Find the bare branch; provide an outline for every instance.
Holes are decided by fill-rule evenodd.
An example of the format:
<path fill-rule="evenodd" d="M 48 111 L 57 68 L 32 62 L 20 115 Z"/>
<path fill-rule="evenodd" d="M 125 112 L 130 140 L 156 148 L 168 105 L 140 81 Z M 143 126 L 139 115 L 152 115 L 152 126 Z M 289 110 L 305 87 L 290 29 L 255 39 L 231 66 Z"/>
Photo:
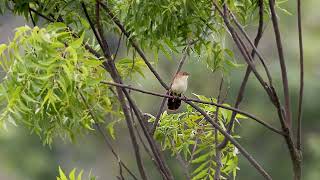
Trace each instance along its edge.
<path fill-rule="evenodd" d="M 258 47 L 258 45 L 263 34 L 264 18 L 263 16 L 264 12 L 264 4 L 263 0 L 259 0 L 259 22 L 258 29 L 254 42 L 255 47 Z M 242 101 L 244 94 L 246 85 L 247 85 L 248 80 L 251 73 L 251 69 L 249 65 L 247 65 L 246 71 L 240 87 L 234 107 L 237 108 L 239 107 Z M 232 130 L 235 120 L 235 118 L 237 114 L 235 111 L 233 111 L 230 122 L 229 123 L 227 127 L 227 132 L 230 134 Z M 226 137 L 221 144 L 219 146 L 220 148 L 224 148 L 227 144 L 227 142 Z M 255 52 L 257 51 L 252 50 L 251 53 L 252 60 L 254 60 Z"/>
<path fill-rule="evenodd" d="M 107 137 L 104 133 L 102 129 L 98 123 L 98 121 L 91 109 L 89 105 L 81 91 L 77 88 L 81 98 L 85 105 L 90 115 L 94 121 L 95 123 L 96 128 L 100 134 L 101 134 L 103 138 L 105 143 L 109 149 L 110 149 L 112 153 L 117 160 L 118 161 L 120 170 L 118 171 L 122 172 L 122 167 L 121 167 L 122 165 L 135 180 L 139 180 L 137 178 L 128 168 L 121 160 L 119 156 L 114 149 L 109 141 Z"/>
<path fill-rule="evenodd" d="M 131 116 L 133 123 L 135 129 L 138 136 L 138 138 L 140 141 L 142 145 L 146 152 L 149 156 L 156 166 L 157 168 L 161 169 L 160 165 L 159 165 L 158 161 L 155 161 L 155 160 L 146 144 L 145 143 L 142 137 L 136 124 L 134 120 L 134 114 L 133 109 L 131 103 L 130 106 L 130 110 Z M 165 176 L 161 170 L 160 173 L 162 173 L 163 176 Z M 130 91 L 129 92 L 130 94 Z"/>
<path fill-rule="evenodd" d="M 285 118 L 286 126 L 289 128 L 291 128 L 291 118 L 290 101 L 290 97 L 288 84 L 287 73 L 284 56 L 279 27 L 277 17 L 275 10 L 275 4 L 274 0 L 269 0 L 269 5 L 271 13 L 272 22 L 273 24 L 276 41 L 279 57 L 280 64 L 281 70 L 283 87 L 283 91 L 285 99 Z"/>
<path fill-rule="evenodd" d="M 297 14 L 298 24 L 299 43 L 300 63 L 300 84 L 299 97 L 298 112 L 298 116 L 297 135 L 297 149 L 300 156 L 299 160 L 301 160 L 296 163 L 296 167 L 295 178 L 298 180 L 300 180 L 302 175 L 301 162 L 302 164 L 302 145 L 301 140 L 302 140 L 301 136 L 302 130 L 302 106 L 303 102 L 304 82 L 304 59 L 303 44 L 302 29 L 301 10 L 301 0 L 297 0 L 297 8 L 298 16 Z"/>
<path fill-rule="evenodd" d="M 214 177 L 215 180 L 220 180 L 221 172 L 222 163 L 221 160 L 221 149 L 219 148 L 218 135 L 218 131 L 215 127 L 214 132 L 215 138 L 215 142 L 216 158 L 215 156 L 216 165 Z M 217 101 L 219 103 L 221 103 L 221 97 L 223 82 L 223 78 L 222 76 L 219 88 L 219 91 Z M 215 123 L 219 124 L 219 107 L 217 107 L 215 113 L 215 118 L 214 116 Z"/>
<path fill-rule="evenodd" d="M 251 114 L 238 109 L 220 104 L 212 102 L 208 102 L 197 99 L 190 98 L 184 97 L 174 97 L 186 102 L 187 101 L 199 103 L 212 105 L 225 109 L 233 111 L 237 111 L 236 112 L 252 119 L 256 121 L 266 127 L 272 131 L 277 133 L 281 135 L 283 135 L 283 133 L 279 130 L 278 130 L 267 123 L 263 121 Z M 129 89 L 143 93 L 155 96 L 163 97 L 168 98 L 174 98 L 172 96 L 165 94 L 161 94 L 153 92 L 143 90 L 139 89 L 129 86 L 122 84 L 111 82 L 102 81 L 101 83 L 113 86 Z"/>
<path fill-rule="evenodd" d="M 231 26 L 229 21 L 227 17 L 227 7 L 225 3 L 224 6 L 224 14 L 220 9 L 218 5 L 213 1 L 213 4 L 220 15 L 223 19 L 225 24 L 227 27 L 234 41 L 244 58 L 246 62 L 249 66 L 256 77 L 269 96 L 272 102 L 274 102 L 274 97 L 273 93 L 267 83 L 266 83 L 258 72 L 248 51 L 244 45 L 243 41 L 240 38 L 237 34 L 232 26 Z"/>
<path fill-rule="evenodd" d="M 117 45 L 117 46 L 113 59 L 113 61 L 115 61 L 119 50 L 121 44 L 122 36 L 123 36 L 121 32 Z"/>
<path fill-rule="evenodd" d="M 138 168 L 142 179 L 147 180 L 148 179 L 145 173 L 142 160 L 139 149 L 139 146 L 136 139 L 133 128 L 128 108 L 126 104 L 124 95 L 123 94 L 122 89 L 117 87 L 116 89 L 118 97 L 118 99 L 122 108 L 126 121 L 130 136 L 135 155 L 137 163 Z M 88 20 L 92 30 L 94 33 L 96 38 L 99 42 L 100 46 L 103 50 L 105 56 L 107 60 L 107 63 L 110 69 L 110 74 L 114 81 L 120 83 L 121 81 L 119 76 L 112 61 L 109 50 L 108 45 L 103 35 L 103 33 L 99 20 L 99 16 L 97 12 L 98 26 L 99 32 L 96 31 L 93 23 L 90 18 L 85 5 L 84 2 L 80 2 L 87 19 Z M 98 10 L 99 12 L 99 8 L 97 8 Z"/>
<path fill-rule="evenodd" d="M 299 97 L 298 114 L 298 118 L 297 137 L 297 149 L 301 151 L 302 150 L 301 145 L 301 141 L 302 115 L 303 94 L 304 90 L 304 59 L 303 44 L 302 29 L 301 10 L 301 0 L 297 0 L 298 22 L 299 43 L 300 61 L 300 86 Z"/>
<path fill-rule="evenodd" d="M 257 55 L 259 58 L 266 72 L 268 79 L 270 87 L 271 85 L 272 87 L 272 78 L 267 66 L 266 66 L 264 58 L 262 56 L 256 47 L 256 45 L 252 42 L 250 38 L 241 25 L 237 20 L 236 18 L 231 11 L 229 11 L 232 18 L 238 28 L 242 33 L 245 37 L 253 49 L 252 51 L 254 51 Z M 254 59 L 252 56 L 252 60 Z M 262 17 L 263 19 L 263 16 Z"/>
<path fill-rule="evenodd" d="M 136 116 L 139 123 L 148 142 L 156 160 L 160 167 L 161 173 L 161 174 L 165 176 L 162 178 L 169 180 L 173 180 L 173 177 L 164 160 L 160 151 L 152 137 L 149 133 L 148 130 L 143 121 L 141 113 L 137 106 L 133 100 L 129 95 L 125 88 L 122 88 L 125 95 Z M 119 87 L 124 84 L 118 84 L 120 85 Z"/>

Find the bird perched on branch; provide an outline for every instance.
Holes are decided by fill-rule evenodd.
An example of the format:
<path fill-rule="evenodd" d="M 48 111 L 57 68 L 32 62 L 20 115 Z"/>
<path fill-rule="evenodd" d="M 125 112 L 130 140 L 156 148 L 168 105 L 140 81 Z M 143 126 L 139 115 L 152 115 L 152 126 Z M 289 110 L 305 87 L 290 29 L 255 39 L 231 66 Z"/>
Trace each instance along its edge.
<path fill-rule="evenodd" d="M 182 95 L 187 89 L 189 73 L 185 72 L 178 72 L 175 76 L 173 82 L 171 86 L 170 92 L 170 96 L 176 96 L 176 97 L 172 98 L 169 98 L 168 101 L 167 105 L 169 110 L 177 110 L 180 106 L 181 104 L 181 100 L 177 98 L 175 98 L 177 97 L 181 97 L 181 93 Z"/>

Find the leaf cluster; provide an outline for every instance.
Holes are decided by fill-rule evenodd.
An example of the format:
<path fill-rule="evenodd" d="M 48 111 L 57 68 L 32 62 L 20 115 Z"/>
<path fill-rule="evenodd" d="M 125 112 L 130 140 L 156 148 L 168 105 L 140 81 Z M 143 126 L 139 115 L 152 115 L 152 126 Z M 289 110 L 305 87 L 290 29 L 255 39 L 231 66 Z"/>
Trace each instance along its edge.
<path fill-rule="evenodd" d="M 216 158 L 216 146 L 215 131 L 211 124 L 206 121 L 202 115 L 189 106 L 187 106 L 187 110 L 188 111 L 174 114 L 169 114 L 165 112 L 161 115 L 159 126 L 155 133 L 155 137 L 159 142 L 160 140 L 163 150 L 170 150 L 173 155 L 181 154 L 186 162 L 193 166 L 192 174 L 193 180 L 200 179 L 213 179 L 217 165 Z M 237 167 L 238 163 L 237 150 L 230 142 L 225 148 L 221 149 L 221 161 L 222 165 L 221 172 L 226 176 L 232 175 L 234 178 L 236 175 Z M 221 127 L 225 129 L 225 125 L 230 121 L 232 112 L 229 110 L 222 109 L 220 108 L 218 112 L 218 122 Z M 202 104 L 198 104 L 203 109 L 214 119 L 217 110 L 215 106 Z M 200 100 L 217 102 L 215 98 L 209 98 L 200 95 L 196 95 Z M 219 145 L 223 141 L 224 137 L 221 133 L 217 133 L 217 139 Z M 243 118 L 245 117 L 237 115 L 236 119 Z M 234 135 L 235 138 L 240 136 Z"/>
<path fill-rule="evenodd" d="M 55 179 L 58 180 L 82 180 L 83 175 L 83 171 L 82 169 L 79 173 L 75 172 L 78 171 L 74 168 L 69 174 L 70 175 L 66 175 L 64 171 L 62 170 L 60 166 L 59 167 L 59 176 Z M 88 177 L 88 180 L 96 180 L 96 177 L 91 175 L 91 172 Z"/>
<path fill-rule="evenodd" d="M 54 136 L 59 135 L 63 137 L 67 136 L 73 139 L 76 134 L 80 133 L 83 129 L 92 130 L 95 121 L 101 121 L 108 113 L 119 114 L 112 108 L 117 104 L 114 96 L 108 88 L 99 82 L 108 78 L 108 76 L 102 66 L 102 61 L 96 58 L 83 47 L 84 38 L 84 34 L 79 38 L 74 38 L 71 33 L 64 24 L 60 23 L 50 24 L 46 29 L 32 28 L 25 26 L 16 29 L 15 37 L 8 45 L 2 44 L 0 48 L 1 65 L 6 74 L 1 84 L 1 92 L 0 97 L 4 108 L 1 114 L 1 122 L 4 126 L 6 120 L 14 124 L 19 123 L 27 126 L 35 133 L 42 137 L 45 143 L 50 144 Z M 96 120 L 90 115 L 90 111 L 95 112 Z"/>

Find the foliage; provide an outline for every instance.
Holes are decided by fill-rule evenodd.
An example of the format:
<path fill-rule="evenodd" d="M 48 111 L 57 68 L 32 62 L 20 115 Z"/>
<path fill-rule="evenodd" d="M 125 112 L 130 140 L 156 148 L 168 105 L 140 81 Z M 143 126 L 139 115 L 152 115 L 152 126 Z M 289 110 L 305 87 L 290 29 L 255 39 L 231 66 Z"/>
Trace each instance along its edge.
<path fill-rule="evenodd" d="M 70 172 L 68 176 L 66 175 L 65 174 L 61 168 L 60 166 L 59 169 L 59 178 L 58 176 L 56 180 L 82 180 L 83 170 L 81 170 L 78 174 L 77 176 L 76 174 L 76 170 L 75 168 Z M 88 180 L 96 180 L 96 177 L 89 175 Z"/>
<path fill-rule="evenodd" d="M 36 27 L 32 29 L 26 26 L 17 28 L 15 36 L 12 42 L 8 45 L 2 45 L 1 62 L 2 67 L 7 73 L 1 85 L 1 97 L 6 106 L 1 115 L 1 121 L 7 119 L 13 123 L 17 122 L 22 123 L 30 128 L 35 133 L 44 138 L 44 143 L 51 144 L 52 138 L 60 132 L 64 135 L 67 134 L 72 138 L 83 129 L 92 130 L 92 125 L 95 123 L 81 98 L 81 94 L 85 97 L 93 111 L 99 112 L 102 116 L 107 112 L 112 111 L 110 91 L 105 87 L 101 87 L 100 81 L 105 79 L 105 72 L 101 66 L 101 61 L 85 50 L 81 45 L 84 38 L 84 34 L 79 38 L 73 38 L 69 31 L 66 31 L 66 27 L 62 23 L 57 23 L 47 27 L 47 29 L 40 29 Z M 95 98 L 88 95 L 95 94 Z"/>
<path fill-rule="evenodd" d="M 72 140 L 76 134 L 83 132 L 83 130 L 92 130 L 94 123 L 99 122 L 108 114 L 117 117 L 121 117 L 121 113 L 117 112 L 118 106 L 114 96 L 108 87 L 99 82 L 108 78 L 108 76 L 102 66 L 102 62 L 84 49 L 82 45 L 84 38 L 84 34 L 79 38 L 74 38 L 63 23 L 50 24 L 46 29 L 40 29 L 36 27 L 32 29 L 27 26 L 21 27 L 16 29 L 16 34 L 12 42 L 8 45 L 2 44 L 0 47 L 1 66 L 6 71 L 6 75 L 1 84 L 1 96 L 2 102 L 5 107 L 1 115 L 1 124 L 5 125 L 5 119 L 14 124 L 20 123 L 28 127 L 34 132 L 44 139 L 44 143 L 50 144 L 54 136 L 60 135 L 64 138 L 67 134 Z M 117 65 L 121 74 L 126 78 L 133 68 L 132 73 L 138 72 L 142 74 L 142 66 L 139 60 L 133 65 L 123 60 L 119 60 Z M 95 120 L 90 114 L 92 111 L 95 115 Z M 86 107 L 90 106 L 90 110 Z"/>
<path fill-rule="evenodd" d="M 193 180 L 202 179 L 213 179 L 216 167 L 216 155 L 215 136 L 214 129 L 211 124 L 206 121 L 201 114 L 196 111 L 191 107 L 187 105 L 187 111 L 174 114 L 163 113 L 160 119 L 160 124 L 155 133 L 155 137 L 159 142 L 160 140 L 163 150 L 170 150 L 173 155 L 181 154 L 186 162 L 190 163 L 195 167 L 192 172 Z M 238 156 L 237 158 L 238 150 L 232 144 L 228 143 L 226 147 L 221 150 L 222 158 L 221 156 L 222 167 L 221 171 L 226 175 L 236 176 L 238 161 Z M 219 125 L 225 129 L 224 124 L 230 121 L 232 112 L 224 109 L 219 109 L 218 114 Z M 208 105 L 198 104 L 209 115 L 214 119 L 215 117 L 216 107 Z M 200 95 L 196 95 L 200 100 L 217 102 L 215 98 L 209 98 Z M 223 141 L 224 137 L 222 134 L 218 133 L 218 141 L 219 145 Z M 244 117 L 238 115 L 236 119 Z M 152 122 L 155 119 L 151 119 Z M 235 134 L 234 137 L 238 137 Z"/>

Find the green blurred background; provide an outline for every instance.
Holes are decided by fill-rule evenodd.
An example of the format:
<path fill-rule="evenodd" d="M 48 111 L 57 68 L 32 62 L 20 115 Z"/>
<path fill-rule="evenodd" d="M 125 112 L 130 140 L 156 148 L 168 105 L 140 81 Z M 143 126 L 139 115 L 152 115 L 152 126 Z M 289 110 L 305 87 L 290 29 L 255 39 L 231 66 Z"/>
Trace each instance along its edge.
<path fill-rule="evenodd" d="M 105 146 L 102 139 L 93 133 L 86 136 L 78 137 L 76 143 L 64 142 L 58 139 L 53 143 L 51 148 L 47 146 L 43 146 L 39 138 L 21 127 L 10 126 L 7 131 L 0 130 L 0 180 L 39 180 L 54 179 L 57 174 L 59 165 L 68 172 L 73 168 L 83 169 L 87 174 L 91 172 L 100 179 L 114 179 L 118 172 L 117 163 L 111 153 Z M 318 57 L 320 50 L 320 15 L 319 11 L 320 1 L 316 0 L 307 0 L 302 2 L 303 6 L 303 27 L 305 51 L 305 91 L 303 113 L 303 180 L 315 180 L 320 179 L 320 123 L 318 119 L 320 115 L 320 102 L 317 94 L 320 90 L 319 80 L 320 76 L 320 63 Z M 250 120 L 242 120 L 241 124 L 237 126 L 236 130 L 241 136 L 240 142 L 266 169 L 274 179 L 291 179 L 291 164 L 287 149 L 283 139 Z M 299 88 L 299 61 L 295 1 L 289 1 L 284 5 L 294 15 L 289 15 L 279 12 L 284 49 L 288 71 L 290 90 L 292 102 L 293 118 L 296 123 L 297 115 L 297 104 Z M 217 97 L 217 91 L 220 78 L 220 74 L 207 71 L 205 64 L 194 58 L 189 58 L 183 69 L 191 73 L 187 95 L 194 93 Z M 253 113 L 275 126 L 280 127 L 275 110 L 255 78 L 251 77 L 245 95 L 241 108 Z M 269 22 L 259 48 L 268 60 L 267 64 L 271 70 L 278 93 L 282 93 L 279 65 L 271 22 Z M 121 158 L 137 173 L 135 161 L 126 129 L 125 124 L 121 124 L 116 127 L 117 139 L 113 143 Z M 0 17 L 0 43 L 6 43 L 13 35 L 14 28 L 26 24 L 25 20 L 21 17 L 15 17 L 9 14 Z M 227 103 L 233 104 L 245 70 L 245 66 L 231 72 L 228 77 L 228 94 Z M 135 94 L 136 99 L 144 111 L 155 115 L 160 105 L 161 99 L 139 94 Z M 137 87 L 146 86 L 146 89 L 158 92 L 164 92 L 151 73 L 147 72 L 145 78 L 138 78 L 128 83 L 132 84 Z M 262 179 L 260 175 L 256 172 L 244 158 L 240 156 L 240 169 L 237 179 L 244 180 L 253 180 Z M 173 61 L 163 59 L 155 66 L 168 83 L 175 70 L 178 58 Z M 167 158 L 177 178 L 175 179 L 183 179 L 181 171 L 174 157 L 167 153 Z M 141 151 L 146 160 L 146 167 L 151 170 L 147 171 L 151 179 L 160 179 L 152 169 L 152 165 L 144 151 Z M 255 34 L 256 23 L 246 28 L 253 38 Z M 110 37 L 111 46 L 116 46 L 117 39 Z M 238 53 L 239 62 L 243 63 Z M 121 52 L 126 55 L 124 47 Z"/>

